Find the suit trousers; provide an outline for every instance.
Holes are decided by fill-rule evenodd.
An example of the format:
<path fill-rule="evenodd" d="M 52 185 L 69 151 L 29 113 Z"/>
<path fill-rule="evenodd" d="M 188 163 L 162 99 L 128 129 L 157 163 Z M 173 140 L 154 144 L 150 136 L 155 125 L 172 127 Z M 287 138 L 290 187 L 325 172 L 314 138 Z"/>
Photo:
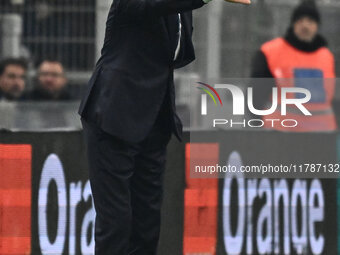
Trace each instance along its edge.
<path fill-rule="evenodd" d="M 86 145 L 89 165 L 89 175 L 96 215 L 95 224 L 95 255 L 156 255 L 160 231 L 160 215 L 163 192 L 162 188 L 166 159 L 166 148 L 171 136 L 171 126 L 167 121 L 170 117 L 163 106 L 150 132 L 145 139 L 138 143 L 129 143 L 107 133 L 92 123 L 82 118 L 83 132 Z"/>

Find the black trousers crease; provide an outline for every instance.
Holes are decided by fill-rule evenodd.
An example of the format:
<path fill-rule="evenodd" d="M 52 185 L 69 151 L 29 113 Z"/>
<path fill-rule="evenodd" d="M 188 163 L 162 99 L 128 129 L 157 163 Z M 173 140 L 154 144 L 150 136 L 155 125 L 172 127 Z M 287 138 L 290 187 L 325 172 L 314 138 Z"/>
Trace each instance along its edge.
<path fill-rule="evenodd" d="M 95 224 L 95 255 L 156 255 L 157 246 L 160 232 L 160 215 L 163 193 L 163 178 L 166 160 L 166 148 L 171 136 L 170 110 L 164 102 L 151 131 L 141 143 L 128 143 L 105 132 L 95 125 L 82 118 L 83 132 L 86 145 L 89 168 L 89 175 L 96 215 Z"/>

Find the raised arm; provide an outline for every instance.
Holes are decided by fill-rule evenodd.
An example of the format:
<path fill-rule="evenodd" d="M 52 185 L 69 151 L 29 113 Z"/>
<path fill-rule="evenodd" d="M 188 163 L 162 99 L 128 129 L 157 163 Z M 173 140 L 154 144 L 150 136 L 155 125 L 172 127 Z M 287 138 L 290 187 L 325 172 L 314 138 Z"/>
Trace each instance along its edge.
<path fill-rule="evenodd" d="M 207 3 L 212 0 L 113 0 L 117 2 L 113 4 L 116 6 L 116 10 L 118 14 L 127 15 L 131 15 L 148 17 L 153 16 L 161 16 L 193 10 L 201 7 Z M 235 3 L 250 4 L 250 0 L 226 0 L 224 1 Z"/>
<path fill-rule="evenodd" d="M 183 12 L 195 9 L 202 7 L 206 3 L 202 0 L 113 0 L 118 2 L 115 3 L 116 10 L 118 15 L 137 16 L 149 17 L 154 16 L 160 16 Z"/>

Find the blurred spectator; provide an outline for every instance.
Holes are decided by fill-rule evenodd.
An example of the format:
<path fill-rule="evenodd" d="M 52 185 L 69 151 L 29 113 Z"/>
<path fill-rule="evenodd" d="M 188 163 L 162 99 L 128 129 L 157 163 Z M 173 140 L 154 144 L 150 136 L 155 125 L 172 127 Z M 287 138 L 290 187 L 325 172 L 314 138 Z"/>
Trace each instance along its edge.
<path fill-rule="evenodd" d="M 8 58 L 0 62 L 0 99 L 11 100 L 18 100 L 22 99 L 23 92 L 25 88 L 25 78 L 27 70 L 27 63 L 23 59 L 13 58 Z"/>
<path fill-rule="evenodd" d="M 285 36 L 265 43 L 257 53 L 254 59 L 252 70 L 252 77 L 259 78 L 276 78 L 275 86 L 279 87 L 279 105 L 278 110 L 269 116 L 263 118 L 267 119 L 265 127 L 272 127 L 272 123 L 268 119 L 294 119 L 298 121 L 298 126 L 294 128 L 285 128 L 280 125 L 274 128 L 279 130 L 294 131 L 327 131 L 336 129 L 336 122 L 332 107 L 332 102 L 334 95 L 335 64 L 333 55 L 327 47 L 327 41 L 318 33 L 320 22 L 320 15 L 314 1 L 304 1 L 297 6 L 292 15 L 291 24 Z M 308 89 L 311 93 L 312 97 L 310 101 L 304 105 L 312 114 L 312 116 L 304 116 L 295 106 L 287 107 L 287 116 L 281 116 L 280 111 L 280 88 L 285 87 L 294 87 L 294 86 Z M 263 109 L 271 95 L 272 86 L 256 86 L 254 93 L 254 106 L 258 109 Z M 293 98 L 295 95 L 289 95 Z M 294 97 L 298 98 L 299 94 Z"/>
<path fill-rule="evenodd" d="M 34 100 L 39 101 L 46 100 L 57 101 L 72 100 L 71 96 L 67 88 L 67 80 L 65 76 L 63 65 L 59 61 L 53 60 L 44 60 L 40 65 L 37 72 L 37 82 L 33 90 L 25 94 L 24 98 L 27 100 Z"/>

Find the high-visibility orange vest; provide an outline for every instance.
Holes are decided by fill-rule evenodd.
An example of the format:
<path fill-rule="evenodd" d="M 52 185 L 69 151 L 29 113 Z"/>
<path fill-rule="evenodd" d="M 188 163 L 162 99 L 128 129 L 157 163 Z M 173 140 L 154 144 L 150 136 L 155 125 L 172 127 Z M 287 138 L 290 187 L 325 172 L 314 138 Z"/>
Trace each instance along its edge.
<path fill-rule="evenodd" d="M 276 85 L 278 88 L 278 98 L 279 106 L 277 111 L 270 115 L 264 116 L 263 120 L 276 119 L 280 121 L 284 119 L 295 119 L 299 124 L 293 128 L 282 127 L 281 125 L 275 125 L 274 129 L 285 131 L 301 132 L 312 131 L 329 131 L 336 130 L 337 126 L 331 104 L 334 96 L 335 84 L 335 66 L 333 54 L 324 46 L 313 52 L 307 52 L 301 51 L 292 46 L 284 38 L 277 38 L 262 45 L 261 49 L 266 57 L 269 69 L 276 80 Z M 303 87 L 307 89 L 311 92 L 312 97 L 310 101 L 303 105 L 311 112 L 312 116 L 306 116 L 295 106 L 287 107 L 287 115 L 281 116 L 280 105 L 281 96 L 280 92 L 282 87 Z M 264 121 L 267 128 L 272 128 L 273 122 L 268 121 Z M 286 97 L 293 98 L 297 96 L 293 94 Z M 303 79 L 305 78 L 314 78 L 312 79 Z"/>

